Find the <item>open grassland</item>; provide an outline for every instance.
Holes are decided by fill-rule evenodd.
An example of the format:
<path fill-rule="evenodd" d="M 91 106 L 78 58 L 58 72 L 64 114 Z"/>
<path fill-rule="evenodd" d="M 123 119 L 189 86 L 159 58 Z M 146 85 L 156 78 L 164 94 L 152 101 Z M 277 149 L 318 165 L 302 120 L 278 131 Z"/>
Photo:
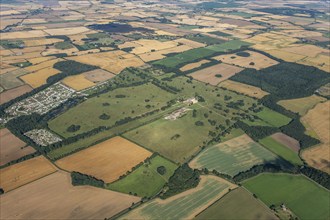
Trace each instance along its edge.
<path fill-rule="evenodd" d="M 300 148 L 300 142 L 295 139 L 283 133 L 279 132 L 276 133 L 271 135 L 271 138 L 275 140 L 275 141 L 280 143 L 284 145 L 290 149 L 296 152 L 299 152 Z"/>
<path fill-rule="evenodd" d="M 242 83 L 236 82 L 231 80 L 227 80 L 222 82 L 217 86 L 224 88 L 240 93 L 242 93 L 251 97 L 254 97 L 260 99 L 265 96 L 269 94 L 269 93 L 264 91 L 261 89 L 257 87 Z"/>
<path fill-rule="evenodd" d="M 258 70 L 261 69 L 265 68 L 278 64 L 278 62 L 262 54 L 252 51 L 247 51 L 249 50 L 242 52 L 247 54 L 249 56 L 240 56 L 239 53 L 233 54 L 222 55 L 212 58 L 225 63 L 230 64 L 238 66 L 245 68 L 253 68 Z"/>
<path fill-rule="evenodd" d="M 39 156 L 10 166 L 2 169 L 0 169 L 0 187 L 4 189 L 5 192 L 10 191 L 47 175 L 52 173 L 56 171 L 56 169 L 44 156 Z"/>
<path fill-rule="evenodd" d="M 120 219 L 191 219 L 221 197 L 231 189 L 235 188 L 236 186 L 220 178 L 212 176 L 202 176 L 199 185 L 195 188 L 184 192 L 164 200 L 158 199 L 153 200 L 136 209 L 121 217 Z"/>
<path fill-rule="evenodd" d="M 330 101 L 326 101 L 328 102 L 321 103 L 315 106 L 315 108 L 311 109 L 306 115 L 302 117 L 301 121 L 308 125 L 307 132 L 309 128 L 313 133 L 314 131 L 322 143 L 314 147 L 303 151 L 302 156 L 306 161 L 310 165 L 327 172 L 330 173 L 330 165 L 329 167 L 330 161 L 329 157 L 330 151 L 330 139 L 329 135 L 330 131 Z"/>
<path fill-rule="evenodd" d="M 126 88 L 120 88 L 89 99 L 77 106 L 69 110 L 53 120 L 49 122 L 49 128 L 64 137 L 69 137 L 89 131 L 100 126 L 113 126 L 119 120 L 128 117 L 134 117 L 153 110 L 158 109 L 166 105 L 166 102 L 172 99 L 175 96 L 150 83 L 142 85 Z M 68 127 L 72 125 L 80 125 L 80 130 L 72 132 L 68 131 Z M 106 117 L 102 117 L 103 114 Z"/>
<path fill-rule="evenodd" d="M 220 219 L 233 220 L 246 220 L 269 219 L 267 220 L 274 219 L 272 220 L 278 219 L 272 212 L 271 210 L 255 198 L 248 192 L 243 188 L 237 188 L 229 193 L 219 200 L 213 204 L 201 213 L 194 218 L 197 220 L 213 219 L 216 220 Z"/>
<path fill-rule="evenodd" d="M 301 115 L 305 115 L 308 111 L 309 110 L 315 107 L 318 103 L 326 101 L 326 98 L 321 97 L 316 95 L 311 95 L 313 96 L 307 96 L 309 97 L 295 99 L 283 100 L 279 101 L 278 104 L 289 110 L 293 112 L 298 113 Z"/>
<path fill-rule="evenodd" d="M 119 180 L 115 182 L 108 185 L 107 188 L 111 190 L 132 194 L 141 197 L 150 197 L 155 195 L 160 192 L 164 185 L 173 174 L 175 170 L 176 170 L 178 166 L 171 162 L 165 159 L 160 156 L 157 156 L 152 158 L 139 167 L 131 173 Z M 160 174 L 158 170 L 160 166 L 165 168 L 165 173 Z"/>
<path fill-rule="evenodd" d="M 260 145 L 261 144 L 274 153 L 278 155 L 284 159 L 295 165 L 303 165 L 303 163 L 300 158 L 297 152 L 296 152 L 284 145 L 278 142 L 274 139 L 271 137 L 267 137 L 260 140 L 259 141 Z"/>
<path fill-rule="evenodd" d="M 229 78 L 239 72 L 243 70 L 242 68 L 222 63 L 220 64 L 214 65 L 210 67 L 205 68 L 189 74 L 189 76 L 191 76 L 196 80 L 211 84 L 212 85 L 216 85 L 225 80 Z"/>
<path fill-rule="evenodd" d="M 20 158 L 24 156 L 35 152 L 35 149 L 29 146 L 26 146 L 26 143 L 25 143 L 11 133 L 8 129 L 4 128 L 0 130 L 0 153 L 1 151 L 0 160 L 0 166 L 1 166 L 8 163 L 12 161 Z"/>
<path fill-rule="evenodd" d="M 40 179 L 34 182 L 21 187 L 20 188 L 1 196 L 1 210 L 0 215 L 1 219 L 103 219 L 108 218 L 127 208 L 140 200 L 138 197 L 131 196 L 94 187 L 88 186 L 72 186 L 70 175 L 63 172 L 57 172 L 46 177 Z"/>
<path fill-rule="evenodd" d="M 256 195 L 268 206 L 273 204 L 277 206 L 284 204 L 296 215 L 301 219 L 327 219 L 330 214 L 329 205 L 330 207 L 330 192 L 304 176 L 298 175 L 263 173 L 244 182 L 243 186 Z"/>
<path fill-rule="evenodd" d="M 87 79 L 86 78 L 83 74 L 78 74 L 80 75 L 69 76 L 62 80 L 62 83 L 75 90 L 78 91 L 91 87 L 95 85 L 96 84 L 92 82 Z"/>
<path fill-rule="evenodd" d="M 268 108 L 264 107 L 263 110 L 255 114 L 255 115 L 259 118 L 253 121 L 253 122 L 246 120 L 244 122 L 251 126 L 268 126 L 279 127 L 283 126 L 287 124 L 291 121 L 291 118 L 289 118 L 286 116 L 272 110 Z"/>
<path fill-rule="evenodd" d="M 231 176 L 234 176 L 240 172 L 245 171 L 249 169 L 255 165 L 266 163 L 270 163 L 274 162 L 278 159 L 274 154 L 269 151 L 265 149 L 257 143 L 253 141 L 250 137 L 245 134 L 244 135 L 237 137 L 225 142 L 209 147 L 204 150 L 196 157 L 190 162 L 190 167 L 199 169 L 206 168 L 211 171 L 215 170 L 221 173 L 227 174 Z"/>
<path fill-rule="evenodd" d="M 144 160 L 149 157 L 150 157 L 152 153 L 129 141 L 120 137 L 116 137 L 100 143 L 87 149 L 83 150 L 71 155 L 57 161 L 56 160 L 56 164 L 64 170 L 80 172 L 81 173 L 90 175 L 102 180 L 107 183 L 113 182 Z"/>
<path fill-rule="evenodd" d="M 37 70 L 37 71 L 20 77 L 23 81 L 31 86 L 31 87 L 36 88 L 41 86 L 47 83 L 47 79 L 51 76 L 58 74 L 60 71 L 51 67 L 48 67 L 43 69 Z"/>
<path fill-rule="evenodd" d="M 0 94 L 0 104 L 6 103 L 7 102 L 28 92 L 29 92 L 33 89 L 28 85 L 23 85 L 12 89 L 10 89 L 1 93 Z"/>

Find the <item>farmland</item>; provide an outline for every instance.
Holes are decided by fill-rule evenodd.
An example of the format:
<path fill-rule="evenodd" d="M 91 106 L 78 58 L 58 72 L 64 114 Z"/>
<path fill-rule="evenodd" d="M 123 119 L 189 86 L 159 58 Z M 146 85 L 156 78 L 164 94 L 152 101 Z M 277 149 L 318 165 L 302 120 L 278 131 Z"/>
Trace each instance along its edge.
<path fill-rule="evenodd" d="M 60 167 L 65 170 L 72 171 L 76 171 L 81 173 L 90 175 L 103 180 L 108 183 L 112 182 L 116 180 L 144 160 L 151 156 L 151 152 L 150 152 L 131 142 L 127 140 L 120 137 L 115 137 L 84 150 L 78 152 L 57 161 L 56 160 L 56 164 Z"/>
<path fill-rule="evenodd" d="M 323 219 L 329 217 L 329 211 L 330 195 L 329 191 L 321 187 L 304 176 L 285 174 L 277 174 L 265 173 L 244 182 L 243 186 L 256 195 L 268 206 L 273 204 L 277 206 L 281 205 L 283 203 L 301 219 Z"/>
<path fill-rule="evenodd" d="M 140 218 L 163 219 L 176 218 L 174 219 L 192 218 L 208 206 L 227 193 L 229 188 L 234 189 L 236 186 L 226 181 L 216 177 L 208 176 L 204 176 L 201 181 L 197 188 L 192 189 L 168 199 L 164 200 L 157 199 L 153 201 L 147 203 L 135 210 L 120 218 L 121 219 L 133 219 Z"/>
<path fill-rule="evenodd" d="M 243 188 L 237 188 L 229 193 L 198 215 L 196 216 L 195 220 L 212 219 L 225 219 L 232 220 L 239 219 L 243 220 L 254 219 L 278 219 L 266 206 L 256 199 L 248 192 Z"/>
<path fill-rule="evenodd" d="M 102 219 L 106 217 L 110 217 L 126 208 L 130 207 L 133 202 L 138 202 L 140 198 L 115 192 L 113 192 L 89 186 L 83 186 L 73 187 L 70 182 L 70 178 L 69 174 L 62 172 L 57 172 L 50 175 L 23 186 L 18 189 L 1 196 L 1 204 L 2 210 L 0 216 L 5 219 L 15 218 L 16 219 L 38 219 L 42 218 L 57 219 L 76 219 L 80 218 L 89 219 Z M 19 212 L 20 216 L 17 216 L 17 212 Z"/>
<path fill-rule="evenodd" d="M 249 85 L 242 83 L 236 82 L 231 80 L 227 80 L 222 82 L 217 86 L 228 89 L 232 91 L 235 91 L 239 93 L 242 93 L 248 96 L 257 98 L 259 99 L 269 94 L 270 93 L 266 92 L 259 88 L 254 86 Z"/>
<path fill-rule="evenodd" d="M 33 89 L 28 85 L 24 85 L 17 87 L 6 91 L 1 93 L 0 96 L 0 104 L 6 103 L 7 102 L 28 92 L 29 92 Z"/>
<path fill-rule="evenodd" d="M 39 156 L 11 166 L 1 169 L 0 170 L 0 176 L 1 174 L 0 183 L 0 187 L 4 189 L 5 192 L 10 191 L 31 182 L 50 174 L 55 172 L 56 170 L 55 166 L 48 161 L 45 157 Z"/>
<path fill-rule="evenodd" d="M 279 101 L 278 104 L 289 110 L 293 112 L 298 113 L 301 115 L 305 115 L 308 111 L 309 110 L 315 107 L 318 103 L 323 102 L 327 99 L 324 98 L 316 95 L 313 95 L 308 97 L 296 99 L 284 100 Z"/>
<path fill-rule="evenodd" d="M 252 122 L 250 121 L 246 121 L 246 123 L 253 126 L 253 125 L 268 126 L 280 127 L 287 124 L 292 120 L 286 116 L 283 115 L 268 108 L 264 108 L 263 110 L 255 114 L 257 115 L 258 119 Z"/>
<path fill-rule="evenodd" d="M 107 186 L 108 189 L 121 192 L 128 193 L 142 197 L 150 197 L 156 195 L 161 190 L 164 185 L 173 174 L 177 166 L 173 163 L 159 156 L 157 156 L 152 158 L 148 161 L 129 174 L 125 177 Z M 165 168 L 165 173 L 162 173 L 160 166 Z"/>
<path fill-rule="evenodd" d="M 214 170 L 218 171 L 218 172 L 234 176 L 240 172 L 247 170 L 255 165 L 266 163 L 275 163 L 277 157 L 269 151 L 265 149 L 257 143 L 252 140 L 251 138 L 244 134 L 244 135 L 234 138 L 222 143 L 207 148 L 203 151 L 195 158 L 190 163 L 191 167 L 200 169 L 205 168 L 211 171 Z"/>

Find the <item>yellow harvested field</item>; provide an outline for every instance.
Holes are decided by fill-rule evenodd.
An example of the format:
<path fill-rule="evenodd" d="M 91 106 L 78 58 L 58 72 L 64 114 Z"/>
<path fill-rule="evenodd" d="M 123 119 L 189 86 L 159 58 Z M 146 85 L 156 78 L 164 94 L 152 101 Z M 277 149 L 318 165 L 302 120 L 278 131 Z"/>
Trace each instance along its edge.
<path fill-rule="evenodd" d="M 5 192 L 15 189 L 21 186 L 36 180 L 52 173 L 57 170 L 54 165 L 50 162 L 43 156 L 39 156 L 1 169 L 0 170 L 0 187 L 4 189 Z"/>
<path fill-rule="evenodd" d="M 39 30 L 30 30 L 32 31 L 28 31 L 12 32 L 8 32 L 0 33 L 0 38 L 1 40 L 10 39 L 17 39 L 34 38 L 38 38 L 43 37 L 49 35 L 43 31 Z"/>
<path fill-rule="evenodd" d="M 199 67 L 202 66 L 202 65 L 210 62 L 209 60 L 203 60 L 193 63 L 186 64 L 186 65 L 180 68 L 180 71 L 188 71 Z"/>
<path fill-rule="evenodd" d="M 192 48 L 186 45 L 181 45 L 179 46 L 167 49 L 154 52 L 147 53 L 139 55 L 140 58 L 145 62 L 149 62 L 162 59 L 163 57 L 164 59 L 166 54 L 175 53 L 179 53 L 192 49 Z"/>
<path fill-rule="evenodd" d="M 273 56 L 288 62 L 296 62 L 305 58 L 307 56 L 305 55 L 301 55 L 285 51 L 281 50 L 268 50 L 266 52 Z"/>
<path fill-rule="evenodd" d="M 262 54 L 252 51 L 243 51 L 250 54 L 250 56 L 249 57 L 245 57 L 239 56 L 236 54 L 230 54 L 217 56 L 213 58 L 224 63 L 232 64 L 238 66 L 245 68 L 252 68 L 258 70 L 272 66 L 278 64 L 278 62 Z"/>
<path fill-rule="evenodd" d="M 99 179 L 101 179 L 107 183 L 113 182 L 144 160 L 152 155 L 152 153 L 137 145 L 125 139 L 118 136 L 105 141 L 98 144 L 87 149 L 83 150 L 71 155 L 56 161 L 56 164 L 60 167 L 65 170 L 71 171 L 75 171 L 93 176 Z"/>
<path fill-rule="evenodd" d="M 67 28 L 61 28 L 53 29 L 49 29 L 43 30 L 50 35 L 73 35 L 82 33 L 90 31 L 91 30 L 85 27 L 69 27 Z"/>
<path fill-rule="evenodd" d="M 131 42 L 129 43 L 133 43 L 137 44 L 133 50 L 131 52 L 135 54 L 140 54 L 147 53 L 149 52 L 162 50 L 175 47 L 179 44 L 173 41 L 169 41 L 163 42 L 155 40 L 142 39 L 137 41 Z M 138 45 L 140 46 L 137 46 Z"/>
<path fill-rule="evenodd" d="M 174 40 L 174 42 L 180 43 L 184 45 L 188 46 L 192 48 L 197 48 L 204 47 L 207 45 L 199 42 L 198 42 L 183 38 L 179 38 L 181 39 Z"/>
<path fill-rule="evenodd" d="M 28 60 L 28 61 L 34 65 L 45 62 L 46 61 L 51 60 L 57 58 L 53 56 L 48 56 L 46 57 L 42 57 L 32 58 Z"/>
<path fill-rule="evenodd" d="M 2 16 L 9 15 L 20 14 L 21 12 L 14 10 L 8 10 L 4 11 L 0 11 L 0 15 Z"/>
<path fill-rule="evenodd" d="M 161 30 L 157 30 L 154 32 L 158 35 L 163 36 L 161 35 L 173 36 L 177 36 L 175 34 Z"/>
<path fill-rule="evenodd" d="M 23 24 L 29 24 L 42 23 L 46 23 L 48 22 L 44 19 L 40 18 L 36 18 L 30 19 L 32 18 L 28 19 L 24 19 Z"/>
<path fill-rule="evenodd" d="M 313 66 L 327 72 L 330 72 L 330 56 L 321 54 L 320 54 L 315 57 L 308 57 L 302 60 L 299 60 L 298 63 L 302 63 L 301 64 Z"/>
<path fill-rule="evenodd" d="M 13 71 L 19 68 L 17 67 L 10 67 L 8 68 L 0 69 L 0 75 Z"/>
<path fill-rule="evenodd" d="M 329 159 L 330 150 L 330 101 L 325 102 L 317 104 L 314 108 L 309 111 L 306 115 L 301 118 L 302 122 L 308 124 L 308 129 L 312 129 L 312 131 L 316 133 L 320 140 L 323 143 L 312 148 L 307 149 L 303 151 L 302 155 L 308 164 L 314 167 L 330 173 L 330 166 L 329 168 L 330 158 Z"/>
<path fill-rule="evenodd" d="M 31 87 L 36 88 L 46 84 L 48 77 L 58 74 L 60 71 L 51 67 L 48 67 L 43 69 L 35 71 L 35 72 L 21 76 L 20 79 L 21 79 L 26 83 L 30 85 Z"/>
<path fill-rule="evenodd" d="M 320 96 L 314 95 L 311 96 L 302 98 L 295 99 L 283 100 L 282 100 L 277 103 L 278 104 L 289 110 L 293 112 L 298 113 L 301 115 L 305 115 L 307 112 L 309 110 L 315 107 L 318 103 L 326 101 L 327 99 Z"/>
<path fill-rule="evenodd" d="M 14 190 L 1 196 L 1 207 L 0 218 L 3 219 L 86 219 L 105 219 L 113 216 L 121 211 L 130 207 L 132 203 L 136 203 L 141 199 L 137 197 L 90 186 L 72 186 L 70 174 L 59 171 L 57 172 Z"/>
<path fill-rule="evenodd" d="M 69 55 L 75 55 L 73 54 L 79 51 L 76 47 L 72 47 L 74 48 L 65 49 L 61 49 L 51 48 L 47 49 L 40 54 L 43 56 L 47 56 L 55 54 L 67 53 L 65 54 Z"/>
<path fill-rule="evenodd" d="M 54 59 L 43 62 L 36 65 L 34 65 L 24 68 L 26 70 L 30 72 L 32 72 L 46 68 L 51 67 L 53 67 L 54 64 L 60 61 L 63 61 L 63 59 L 59 58 L 58 59 Z"/>
<path fill-rule="evenodd" d="M 67 77 L 63 80 L 62 79 L 62 83 L 75 90 L 78 91 L 91 87 L 95 85 L 96 84 L 92 82 L 87 79 L 86 78 L 83 74 L 78 74 L 80 75 L 76 75 Z"/>
<path fill-rule="evenodd" d="M 226 81 L 221 82 L 218 86 L 240 93 L 242 93 L 248 96 L 253 97 L 260 99 L 269 94 L 268 92 L 262 90 L 261 88 L 234 81 L 230 80 L 226 80 Z"/>
<path fill-rule="evenodd" d="M 307 53 L 308 57 L 315 57 L 319 54 L 325 52 L 323 53 L 328 53 L 329 51 L 325 49 L 312 45 L 297 45 L 297 46 L 290 47 L 284 48 L 281 50 L 284 51 L 301 55 L 305 56 Z"/>
<path fill-rule="evenodd" d="M 22 62 L 26 61 L 26 59 L 28 59 L 40 57 L 40 52 L 42 51 L 38 51 L 38 52 L 25 53 L 21 55 L 13 56 L 11 56 L 1 57 L 1 61 L 4 62 L 5 62 L 5 61 L 9 63 Z"/>
<path fill-rule="evenodd" d="M 115 75 L 111 73 L 101 69 L 97 69 L 95 70 L 89 71 L 82 74 L 86 77 L 85 78 L 92 82 L 96 83 L 105 81 L 114 77 Z"/>
<path fill-rule="evenodd" d="M 242 68 L 223 63 L 216 65 L 199 70 L 190 74 L 189 75 L 193 77 L 195 79 L 212 85 L 216 85 L 223 81 L 224 81 L 242 70 L 244 70 Z"/>
<path fill-rule="evenodd" d="M 38 39 L 24 40 L 24 45 L 28 47 L 32 47 L 37 46 L 53 44 L 58 42 L 62 42 L 64 41 L 63 39 L 51 38 L 40 38 Z"/>

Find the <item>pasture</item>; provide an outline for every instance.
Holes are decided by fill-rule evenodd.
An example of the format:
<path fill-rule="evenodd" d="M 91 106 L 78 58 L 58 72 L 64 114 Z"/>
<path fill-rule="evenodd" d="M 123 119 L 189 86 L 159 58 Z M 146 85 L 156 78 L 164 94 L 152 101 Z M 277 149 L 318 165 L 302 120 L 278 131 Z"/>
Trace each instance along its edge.
<path fill-rule="evenodd" d="M 240 93 L 241 93 L 248 96 L 253 97 L 260 99 L 265 96 L 269 94 L 269 93 L 264 91 L 258 87 L 252 86 L 247 84 L 241 83 L 234 81 L 230 80 L 226 80 L 222 82 L 217 86 L 224 88 Z"/>
<path fill-rule="evenodd" d="M 326 219 L 330 214 L 329 205 L 330 207 L 330 192 L 304 176 L 300 175 L 264 173 L 243 182 L 243 186 L 259 198 L 268 206 L 273 204 L 277 206 L 284 204 L 300 219 Z"/>
<path fill-rule="evenodd" d="M 282 100 L 278 102 L 278 104 L 290 111 L 297 113 L 300 115 L 305 115 L 308 111 L 309 110 L 313 108 L 319 103 L 326 101 L 326 100 L 327 99 L 320 96 L 314 95 L 306 97 L 295 99 Z"/>
<path fill-rule="evenodd" d="M 0 160 L 0 166 L 4 165 L 14 160 L 16 160 L 26 155 L 31 154 L 35 152 L 35 149 L 30 146 L 26 146 L 26 143 L 22 141 L 14 135 L 8 130 L 8 129 L 4 128 L 0 130 L 0 153 L 1 151 Z"/>
<path fill-rule="evenodd" d="M 35 181 L 19 188 L 11 192 L 5 194 L 1 196 L 1 210 L 0 215 L 1 219 L 103 219 L 111 217 L 121 211 L 131 206 L 132 203 L 138 202 L 140 198 L 106 190 L 90 186 L 72 186 L 70 175 L 64 172 L 59 171 L 48 176 Z"/>
<path fill-rule="evenodd" d="M 86 149 L 73 154 L 56 161 L 56 165 L 63 169 L 71 172 L 74 171 L 93 176 L 96 178 L 100 179 L 107 183 L 113 182 L 137 165 L 152 155 L 152 153 L 137 145 L 125 139 L 118 136 L 102 142 Z"/>
<path fill-rule="evenodd" d="M 268 126 L 279 127 L 283 126 L 287 124 L 291 121 L 291 118 L 289 118 L 286 116 L 272 110 L 266 107 L 264 107 L 261 111 L 255 114 L 258 118 L 258 119 L 253 121 L 244 120 L 245 123 L 251 126 Z"/>
<path fill-rule="evenodd" d="M 123 178 L 115 182 L 108 184 L 106 188 L 112 190 L 134 195 L 141 197 L 150 197 L 155 195 L 160 192 L 164 185 L 173 174 L 175 170 L 176 170 L 178 166 L 171 162 L 165 159 L 160 156 L 157 156 L 152 158 L 145 162 L 134 171 Z M 159 173 L 163 171 L 157 171 L 161 168 L 158 167 L 165 167 L 165 173 Z"/>
<path fill-rule="evenodd" d="M 118 219 L 190 219 L 194 217 L 199 213 L 205 209 L 210 205 L 220 198 L 231 189 L 237 188 L 236 186 L 229 182 L 217 177 L 211 176 L 202 176 L 199 184 L 196 188 L 188 190 L 184 192 L 164 200 L 158 199 L 153 200 L 143 205 L 123 216 Z"/>
<path fill-rule="evenodd" d="M 57 170 L 54 165 L 49 162 L 44 156 L 39 156 L 34 158 L 0 169 L 0 187 L 4 189 L 5 192 L 7 192 L 34 181 L 45 176 L 55 172 Z"/>
<path fill-rule="evenodd" d="M 196 220 L 204 220 L 206 219 L 211 220 L 211 219 L 215 220 L 219 219 L 234 220 L 238 220 L 264 219 L 273 220 L 278 219 L 271 210 L 259 201 L 253 197 L 251 193 L 240 187 L 230 192 L 209 207 L 194 218 Z"/>
<path fill-rule="evenodd" d="M 295 165 L 303 165 L 303 163 L 300 158 L 297 152 L 278 142 L 270 136 L 259 140 L 259 143 L 277 155 L 281 157 L 286 160 Z"/>
<path fill-rule="evenodd" d="M 210 147 L 208 147 L 204 150 L 192 160 L 189 164 L 192 168 L 201 169 L 206 168 L 210 171 L 215 170 L 221 173 L 227 174 L 231 176 L 234 176 L 240 172 L 245 171 L 256 165 L 267 163 L 274 163 L 278 159 L 276 155 L 265 149 L 262 146 L 255 142 L 248 136 L 245 134 L 240 136 Z"/>

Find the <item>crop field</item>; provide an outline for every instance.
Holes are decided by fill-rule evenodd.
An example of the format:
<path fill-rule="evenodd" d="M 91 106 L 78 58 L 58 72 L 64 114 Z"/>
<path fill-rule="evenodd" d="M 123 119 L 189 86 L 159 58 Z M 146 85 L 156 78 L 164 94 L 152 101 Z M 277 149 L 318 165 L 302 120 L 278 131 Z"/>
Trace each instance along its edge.
<path fill-rule="evenodd" d="M 188 71 L 199 67 L 202 66 L 202 65 L 210 62 L 209 60 L 203 60 L 196 62 L 187 64 L 180 68 L 180 71 Z"/>
<path fill-rule="evenodd" d="M 125 139 L 118 136 L 102 142 L 93 146 L 56 161 L 56 164 L 60 167 L 65 170 L 72 171 L 76 171 L 81 173 L 90 175 L 103 180 L 107 183 L 113 182 L 137 165 L 152 155 L 152 153 L 137 145 Z"/>
<path fill-rule="evenodd" d="M 248 96 L 253 97 L 260 99 L 265 96 L 269 94 L 269 93 L 264 91 L 258 87 L 252 86 L 247 84 L 241 83 L 234 81 L 230 80 L 226 80 L 222 82 L 217 86 L 224 88 L 240 93 L 242 93 Z"/>
<path fill-rule="evenodd" d="M 4 128 L 0 130 L 0 153 L 1 151 L 0 160 L 0 166 L 1 166 L 8 163 L 12 161 L 20 158 L 24 156 L 35 152 L 35 149 L 29 146 L 26 146 L 26 143 L 25 143 L 11 133 L 8 129 Z"/>
<path fill-rule="evenodd" d="M 44 45 L 48 45 L 60 42 L 63 42 L 63 39 L 49 38 L 51 39 L 45 38 L 37 38 L 39 39 L 34 39 L 24 40 L 24 44 L 28 47 L 40 46 Z"/>
<path fill-rule="evenodd" d="M 37 70 L 37 71 L 20 77 L 23 81 L 31 86 L 31 87 L 36 88 L 41 86 L 47 83 L 47 79 L 51 76 L 58 74 L 60 71 L 51 67 L 48 67 L 43 69 Z"/>
<path fill-rule="evenodd" d="M 164 200 L 158 199 L 151 201 L 123 216 L 119 219 L 190 219 L 194 217 L 199 213 L 205 209 L 210 205 L 220 198 L 231 189 L 237 188 L 236 186 L 229 182 L 217 177 L 211 176 L 202 176 L 199 184 L 196 188 L 186 191 L 170 198 Z"/>
<path fill-rule="evenodd" d="M 227 194 L 194 218 L 197 220 L 213 219 L 214 220 L 218 219 L 235 220 L 268 219 L 272 219 L 273 220 L 278 219 L 271 210 L 259 201 L 253 197 L 251 193 L 247 192 L 244 188 L 236 188 L 236 189 Z"/>
<path fill-rule="evenodd" d="M 326 172 L 330 173 L 330 169 L 329 164 L 330 161 L 328 156 L 330 153 L 330 139 L 329 135 L 330 131 L 330 101 L 326 101 L 328 102 L 321 103 L 317 105 L 312 109 L 304 116 L 303 116 L 301 120 L 308 125 L 307 130 L 309 129 L 317 134 L 322 143 L 319 145 L 309 149 L 304 150 L 302 154 L 303 158 L 305 159 L 307 163 Z"/>
<path fill-rule="evenodd" d="M 87 72 L 83 73 L 83 74 L 87 80 L 88 80 L 95 83 L 102 82 L 110 79 L 114 77 L 115 75 L 111 73 L 101 69 L 98 69 Z"/>
<path fill-rule="evenodd" d="M 259 139 L 259 143 L 274 153 L 286 160 L 295 165 L 303 165 L 303 163 L 299 157 L 297 152 L 296 152 L 284 145 L 278 142 L 274 139 L 271 137 L 267 137 L 260 140 Z"/>
<path fill-rule="evenodd" d="M 282 143 L 280 144 L 284 145 L 290 149 L 296 152 L 299 152 L 300 148 L 300 142 L 295 139 L 283 133 L 279 132 L 278 133 L 272 134 L 271 137 L 273 139 L 277 142 Z"/>
<path fill-rule="evenodd" d="M 160 191 L 164 185 L 173 174 L 175 170 L 176 170 L 178 166 L 171 162 L 165 159 L 160 156 L 157 156 L 150 159 L 131 173 L 119 180 L 110 184 L 106 187 L 111 190 L 117 191 L 125 193 L 129 193 L 135 195 L 135 194 L 140 197 L 150 197 L 155 195 L 160 192 Z M 165 167 L 165 173 L 163 174 L 158 171 L 161 166 Z"/>
<path fill-rule="evenodd" d="M 0 93 L 0 104 L 6 103 L 7 102 L 28 92 L 29 92 L 33 89 L 28 85 L 24 85 L 17 87 Z"/>
<path fill-rule="evenodd" d="M 47 33 L 51 35 L 72 35 L 81 33 L 90 31 L 91 30 L 85 27 L 70 27 L 68 28 L 63 28 L 49 29 L 43 30 Z"/>
<path fill-rule="evenodd" d="M 330 192 L 304 176 L 298 175 L 265 173 L 259 175 L 244 182 L 243 181 L 243 186 L 256 195 L 268 206 L 273 204 L 277 206 L 283 204 L 302 220 L 307 219 L 326 219 L 330 214 L 329 205 L 330 207 Z"/>
<path fill-rule="evenodd" d="M 162 50 L 170 48 L 175 47 L 179 44 L 178 43 L 173 41 L 169 41 L 163 42 L 155 40 L 149 40 L 141 39 L 141 40 L 129 42 L 124 43 L 123 45 L 119 45 L 119 48 L 135 47 L 134 48 L 131 52 L 135 54 L 141 54 L 154 51 Z"/>
<path fill-rule="evenodd" d="M 293 112 L 298 113 L 301 115 L 305 115 L 308 111 L 309 110 L 315 107 L 318 103 L 326 101 L 326 98 L 320 97 L 322 96 L 313 95 L 308 97 L 295 99 L 283 100 L 279 101 L 278 104 L 289 110 Z"/>
<path fill-rule="evenodd" d="M 225 80 L 229 78 L 239 72 L 243 70 L 242 68 L 222 63 L 216 65 L 199 70 L 188 75 L 190 76 L 199 81 L 200 81 L 211 84 L 212 85 L 216 85 Z"/>
<path fill-rule="evenodd" d="M 197 168 L 199 169 L 206 168 L 211 171 L 214 170 L 218 171 L 218 172 L 234 176 L 240 172 L 245 171 L 249 169 L 255 165 L 266 163 L 274 163 L 278 159 L 276 155 L 265 149 L 262 146 L 255 142 L 248 136 L 244 134 L 244 135 L 234 138 L 222 143 L 209 147 L 204 150 L 196 157 L 189 163 L 192 168 Z"/>
<path fill-rule="evenodd" d="M 78 91 L 91 87 L 95 85 L 96 84 L 92 82 L 87 79 L 86 78 L 83 74 L 79 74 L 81 75 L 77 75 L 66 77 L 66 78 L 62 80 L 62 83 L 71 88 L 77 91 Z"/>
<path fill-rule="evenodd" d="M 20 68 L 0 75 L 0 85 L 5 89 L 10 89 L 18 87 L 24 85 L 24 83 L 19 79 L 17 77 L 21 76 L 28 73 L 29 72 L 25 70 Z"/>
<path fill-rule="evenodd" d="M 238 66 L 245 68 L 253 68 L 258 70 L 261 69 L 265 68 L 278 64 L 278 62 L 262 54 L 252 51 L 250 51 L 246 50 L 248 51 L 244 51 L 241 53 L 245 53 L 249 56 L 240 56 L 239 53 L 234 54 L 222 55 L 212 58 L 225 63 L 230 64 Z"/>
<path fill-rule="evenodd" d="M 140 198 L 106 190 L 90 186 L 72 186 L 70 175 L 64 172 L 59 171 L 48 176 L 35 181 L 6 194 L 1 196 L 1 209 L 0 218 L 3 219 L 101 219 L 108 218 L 129 207 L 134 203 L 138 202 Z"/>
<path fill-rule="evenodd" d="M 263 110 L 255 114 L 259 119 L 258 119 L 253 122 L 245 120 L 246 123 L 251 126 L 268 126 L 279 127 L 283 126 L 287 124 L 291 121 L 291 118 L 289 118 L 286 116 L 272 110 L 268 108 L 264 107 Z"/>
<path fill-rule="evenodd" d="M 50 174 L 55 172 L 56 170 L 55 166 L 48 161 L 45 157 L 39 156 L 10 166 L 0 169 L 0 187 L 4 189 L 5 192 L 7 192 L 17 188 L 31 182 Z"/>
<path fill-rule="evenodd" d="M 24 31 L 14 32 L 2 33 L 1 32 L 0 37 L 2 40 L 9 39 L 19 39 L 34 38 L 38 38 L 43 37 L 48 35 L 43 31 L 39 30 L 32 30 L 30 31 Z"/>
<path fill-rule="evenodd" d="M 181 53 L 193 49 L 190 47 L 185 45 L 182 45 L 178 46 L 166 49 L 153 52 L 152 52 L 141 54 L 138 56 L 145 62 L 149 62 L 162 59 L 166 57 L 165 55 L 167 54 L 176 53 Z"/>
<path fill-rule="evenodd" d="M 173 94 L 169 93 L 150 83 L 148 84 L 126 88 L 120 88 L 87 100 L 81 104 L 71 109 L 48 123 L 50 129 L 64 137 L 69 137 L 74 136 L 101 126 L 113 126 L 119 120 L 128 117 L 133 117 L 148 112 L 166 105 L 166 102 L 170 100 L 174 97 Z M 72 125 L 80 126 L 80 129 L 76 131 L 71 131 L 67 129 Z"/>

